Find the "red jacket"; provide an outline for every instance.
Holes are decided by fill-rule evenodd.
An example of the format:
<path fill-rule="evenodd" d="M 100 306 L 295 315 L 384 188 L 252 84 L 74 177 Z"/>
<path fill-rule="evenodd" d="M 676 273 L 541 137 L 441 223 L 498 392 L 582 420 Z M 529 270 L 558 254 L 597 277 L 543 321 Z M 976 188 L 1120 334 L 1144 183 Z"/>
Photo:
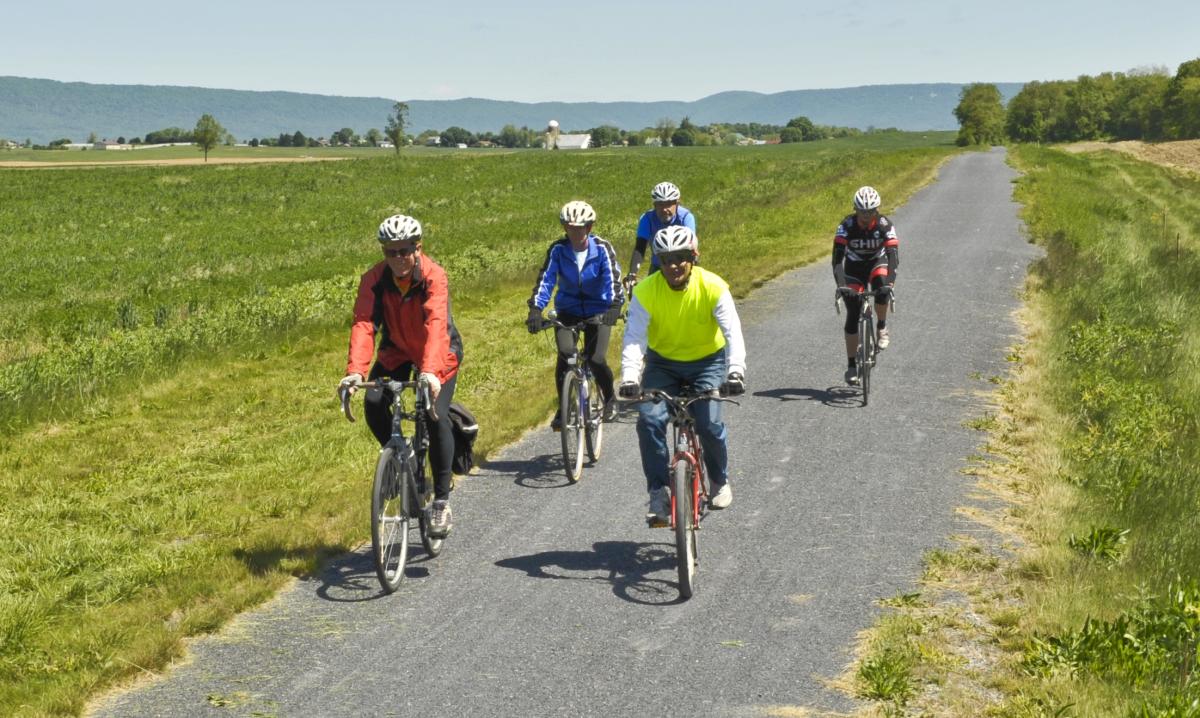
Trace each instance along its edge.
<path fill-rule="evenodd" d="M 456 374 L 462 357 L 462 342 L 451 317 L 447 275 L 444 269 L 427 256 L 421 255 L 411 277 L 412 281 L 408 291 L 402 296 L 385 261 L 380 262 L 362 275 L 354 308 L 346 372 L 368 376 L 376 348 L 375 336 L 378 329 L 382 337 L 378 350 L 378 360 L 386 369 L 393 370 L 407 362 L 413 362 L 420 372 L 432 372 L 443 383 Z"/>

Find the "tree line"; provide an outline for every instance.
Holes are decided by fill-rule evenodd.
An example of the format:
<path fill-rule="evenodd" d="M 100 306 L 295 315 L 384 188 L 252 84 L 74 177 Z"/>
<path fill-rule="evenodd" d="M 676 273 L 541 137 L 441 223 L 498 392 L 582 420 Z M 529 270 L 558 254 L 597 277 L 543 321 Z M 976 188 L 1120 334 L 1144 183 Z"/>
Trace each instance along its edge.
<path fill-rule="evenodd" d="M 1067 142 L 1085 140 L 1139 140 L 1156 141 L 1200 138 L 1200 62 L 1200 58 L 1181 64 L 1173 76 L 1164 68 L 1141 68 L 1125 73 L 1106 72 L 1096 76 L 1081 76 L 1074 80 L 1029 82 L 1005 106 L 995 85 L 980 83 L 964 87 L 954 112 L 960 124 L 957 143 L 962 146 L 974 144 L 998 144 L 1007 140 L 1021 142 Z"/>

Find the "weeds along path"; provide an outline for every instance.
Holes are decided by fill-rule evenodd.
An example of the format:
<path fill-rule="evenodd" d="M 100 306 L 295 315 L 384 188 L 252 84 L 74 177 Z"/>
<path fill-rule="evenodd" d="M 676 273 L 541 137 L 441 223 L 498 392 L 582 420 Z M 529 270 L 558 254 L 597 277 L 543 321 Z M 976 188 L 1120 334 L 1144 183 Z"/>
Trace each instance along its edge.
<path fill-rule="evenodd" d="M 911 590 L 925 550 L 945 545 L 948 534 L 982 530 L 955 515 L 971 487 L 960 471 L 980 439 L 963 422 L 978 415 L 988 378 L 1005 373 L 1005 354 L 1016 330 L 1010 318 L 1027 265 L 1036 252 L 1021 236 L 1003 152 L 960 154 L 943 167 L 940 178 L 893 213 L 902 237 L 899 312 L 894 318 L 892 347 L 881 357 L 869 410 L 843 384 L 842 318 L 833 315 L 831 274 L 825 261 L 784 275 L 740 302 L 749 351 L 749 393 L 739 407 L 728 408 L 735 496 L 732 508 L 707 517 L 701 537 L 700 588 L 690 602 L 678 603 L 671 536 L 644 526 L 645 495 L 630 414 L 606 430 L 604 455 L 578 485 L 563 485 L 556 438 L 544 425 L 496 454 L 454 496 L 456 530 L 441 558 L 414 563 L 400 591 L 382 598 L 365 551 L 347 554 L 214 636 L 191 643 L 192 659 L 165 677 L 95 705 L 93 715 L 477 715 L 510 716 L 674 714 L 721 715 L 804 715 L 808 709 L 848 710 L 852 702 L 826 685 L 846 665 L 855 636 L 873 620 L 877 600 Z"/>

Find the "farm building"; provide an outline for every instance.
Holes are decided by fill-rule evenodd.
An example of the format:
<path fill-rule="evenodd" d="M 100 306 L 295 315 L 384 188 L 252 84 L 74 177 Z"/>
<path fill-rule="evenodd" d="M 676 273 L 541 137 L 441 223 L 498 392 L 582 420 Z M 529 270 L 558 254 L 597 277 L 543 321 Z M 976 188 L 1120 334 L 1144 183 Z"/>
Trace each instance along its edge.
<path fill-rule="evenodd" d="M 588 149 L 591 145 L 591 134 L 558 134 L 556 144 L 557 149 Z"/>

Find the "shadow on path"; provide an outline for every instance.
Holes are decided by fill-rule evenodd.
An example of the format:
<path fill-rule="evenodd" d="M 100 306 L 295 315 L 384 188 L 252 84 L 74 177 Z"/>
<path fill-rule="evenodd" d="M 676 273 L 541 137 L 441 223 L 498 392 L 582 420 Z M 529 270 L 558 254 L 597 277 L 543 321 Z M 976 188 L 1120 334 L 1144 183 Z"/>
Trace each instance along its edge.
<path fill-rule="evenodd" d="M 514 483 L 522 487 L 539 489 L 558 488 L 569 485 L 563 471 L 560 453 L 542 455 L 529 459 L 505 461 L 488 461 L 481 464 L 479 469 L 499 474 L 505 474 L 514 476 Z M 585 458 L 585 466 L 589 465 Z"/>
<path fill-rule="evenodd" d="M 844 386 L 835 386 L 823 390 L 814 388 L 780 388 L 754 392 L 754 396 L 773 398 L 782 401 L 796 401 L 801 400 L 818 401 L 824 405 L 836 408 L 849 408 L 858 407 L 861 403 L 861 394 L 858 389 Z"/>
<path fill-rule="evenodd" d="M 375 600 L 387 596 L 378 580 L 371 548 L 369 544 L 328 564 L 318 577 L 322 584 L 315 590 L 318 596 L 330 602 L 351 603 Z M 430 572 L 426 565 L 431 559 L 422 546 L 415 530 L 410 538 L 409 554 L 405 569 L 405 581 L 428 577 Z"/>
<path fill-rule="evenodd" d="M 671 544 L 649 543 L 638 543 L 627 541 L 605 541 L 593 543 L 593 551 L 550 551 L 496 561 L 497 566 L 522 570 L 530 577 L 566 580 L 599 581 L 610 583 L 614 594 L 626 601 L 646 605 L 666 605 L 681 602 L 675 582 L 647 577 L 653 572 L 676 569 L 675 550 Z"/>

